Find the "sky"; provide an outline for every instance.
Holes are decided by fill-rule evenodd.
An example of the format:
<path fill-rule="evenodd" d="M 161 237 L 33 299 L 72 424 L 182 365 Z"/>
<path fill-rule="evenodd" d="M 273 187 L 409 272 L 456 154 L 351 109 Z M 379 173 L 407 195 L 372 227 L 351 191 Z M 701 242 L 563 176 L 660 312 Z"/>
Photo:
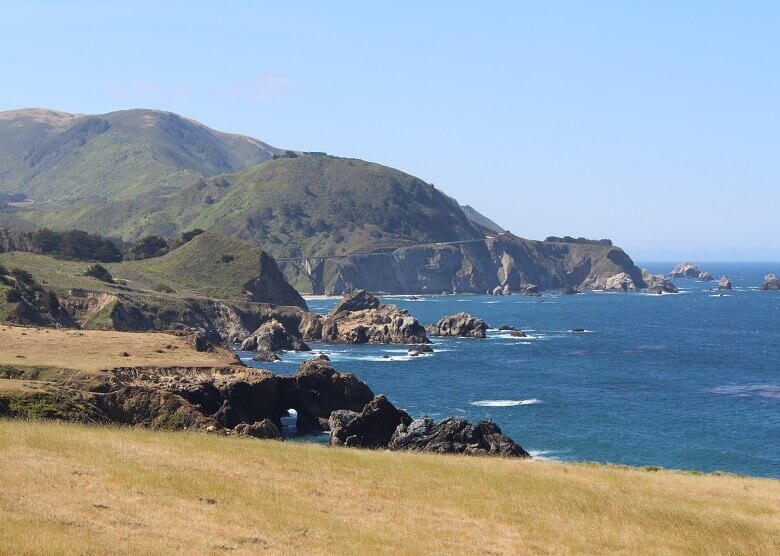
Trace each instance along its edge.
<path fill-rule="evenodd" d="M 275 146 L 366 159 L 414 174 L 521 236 L 540 239 L 552 234 L 611 239 L 637 260 L 780 260 L 778 221 L 780 205 L 780 2 L 659 1 L 519 2 L 223 2 L 0 2 L 0 110 L 41 106 L 76 113 L 99 113 L 138 107 L 171 110 L 223 131 L 249 134 Z"/>

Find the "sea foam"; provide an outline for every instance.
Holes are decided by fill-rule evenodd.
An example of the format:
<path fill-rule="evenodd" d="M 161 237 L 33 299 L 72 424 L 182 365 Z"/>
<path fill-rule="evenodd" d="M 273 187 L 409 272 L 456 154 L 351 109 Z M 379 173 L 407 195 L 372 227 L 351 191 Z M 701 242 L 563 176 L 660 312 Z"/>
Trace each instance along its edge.
<path fill-rule="evenodd" d="M 538 404 L 543 402 L 535 397 L 530 399 L 520 400 L 484 400 L 472 402 L 470 405 L 484 407 L 511 407 L 516 406 Z"/>

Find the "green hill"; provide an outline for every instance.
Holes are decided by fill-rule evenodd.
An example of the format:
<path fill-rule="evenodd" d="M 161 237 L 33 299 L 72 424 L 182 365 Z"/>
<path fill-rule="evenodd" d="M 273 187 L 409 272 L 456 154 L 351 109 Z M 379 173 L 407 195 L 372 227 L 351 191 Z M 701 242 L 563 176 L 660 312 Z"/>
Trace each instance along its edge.
<path fill-rule="evenodd" d="M 103 234 L 118 234 L 126 240 L 149 232 L 174 236 L 193 227 L 218 231 L 254 243 L 277 257 L 304 254 L 328 255 L 366 251 L 390 250 L 404 245 L 480 237 L 479 233 L 453 201 L 432 186 L 413 176 L 385 166 L 354 159 L 309 155 L 270 160 L 238 173 L 199 180 L 180 191 L 164 196 L 147 195 L 128 202 L 118 202 L 87 206 L 81 209 L 53 210 L 40 215 L 27 214 L 41 224 L 54 227 L 73 227 Z"/>
<path fill-rule="evenodd" d="M 180 247 L 161 257 L 106 265 L 115 279 L 127 281 L 137 287 L 155 288 L 162 284 L 174 289 L 181 295 L 202 296 L 223 300 L 264 302 L 305 308 L 306 304 L 297 291 L 288 284 L 275 262 L 267 253 L 252 245 L 220 234 L 204 233 Z"/>
<path fill-rule="evenodd" d="M 171 191 L 193 182 L 199 177 L 234 172 L 268 159 L 279 151 L 253 138 L 219 132 L 194 121 L 169 112 L 137 109 L 98 115 L 77 115 L 43 109 L 25 109 L 0 113 L 0 193 L 24 193 L 36 201 L 56 201 L 126 199 L 151 191 Z"/>

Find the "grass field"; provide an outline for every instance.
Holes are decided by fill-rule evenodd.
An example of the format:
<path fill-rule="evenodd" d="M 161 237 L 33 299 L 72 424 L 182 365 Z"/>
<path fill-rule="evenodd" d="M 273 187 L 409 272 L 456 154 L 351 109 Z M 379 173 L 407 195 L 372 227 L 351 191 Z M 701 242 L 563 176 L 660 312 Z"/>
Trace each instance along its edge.
<path fill-rule="evenodd" d="M 122 367 L 206 366 L 226 366 L 234 363 L 233 359 L 221 352 L 217 353 L 199 352 L 190 346 L 186 338 L 163 333 L 133 333 L 125 332 L 55 329 L 9 326 L 0 325 L 0 366 L 43 367 L 80 370 L 87 373 L 101 370 Z"/>
<path fill-rule="evenodd" d="M 260 552 L 281 553 L 579 553 L 583 552 L 773 554 L 780 552 L 780 481 L 579 464 L 475 458 L 329 448 L 323 446 L 188 433 L 172 433 L 0 419 L 0 553 L 251 553 Z"/>

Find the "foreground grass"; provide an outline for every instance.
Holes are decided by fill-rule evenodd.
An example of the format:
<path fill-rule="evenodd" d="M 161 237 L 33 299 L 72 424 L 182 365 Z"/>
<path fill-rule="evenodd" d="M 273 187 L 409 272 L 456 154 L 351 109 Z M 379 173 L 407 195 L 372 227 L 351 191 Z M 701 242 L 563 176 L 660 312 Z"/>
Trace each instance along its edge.
<path fill-rule="evenodd" d="M 236 552 L 369 553 L 381 552 L 438 553 L 660 552 L 775 553 L 780 552 L 780 481 L 587 465 L 335 449 L 320 446 L 194 434 L 0 420 L 0 552 L 103 553 L 107 552 L 198 553 Z"/>

